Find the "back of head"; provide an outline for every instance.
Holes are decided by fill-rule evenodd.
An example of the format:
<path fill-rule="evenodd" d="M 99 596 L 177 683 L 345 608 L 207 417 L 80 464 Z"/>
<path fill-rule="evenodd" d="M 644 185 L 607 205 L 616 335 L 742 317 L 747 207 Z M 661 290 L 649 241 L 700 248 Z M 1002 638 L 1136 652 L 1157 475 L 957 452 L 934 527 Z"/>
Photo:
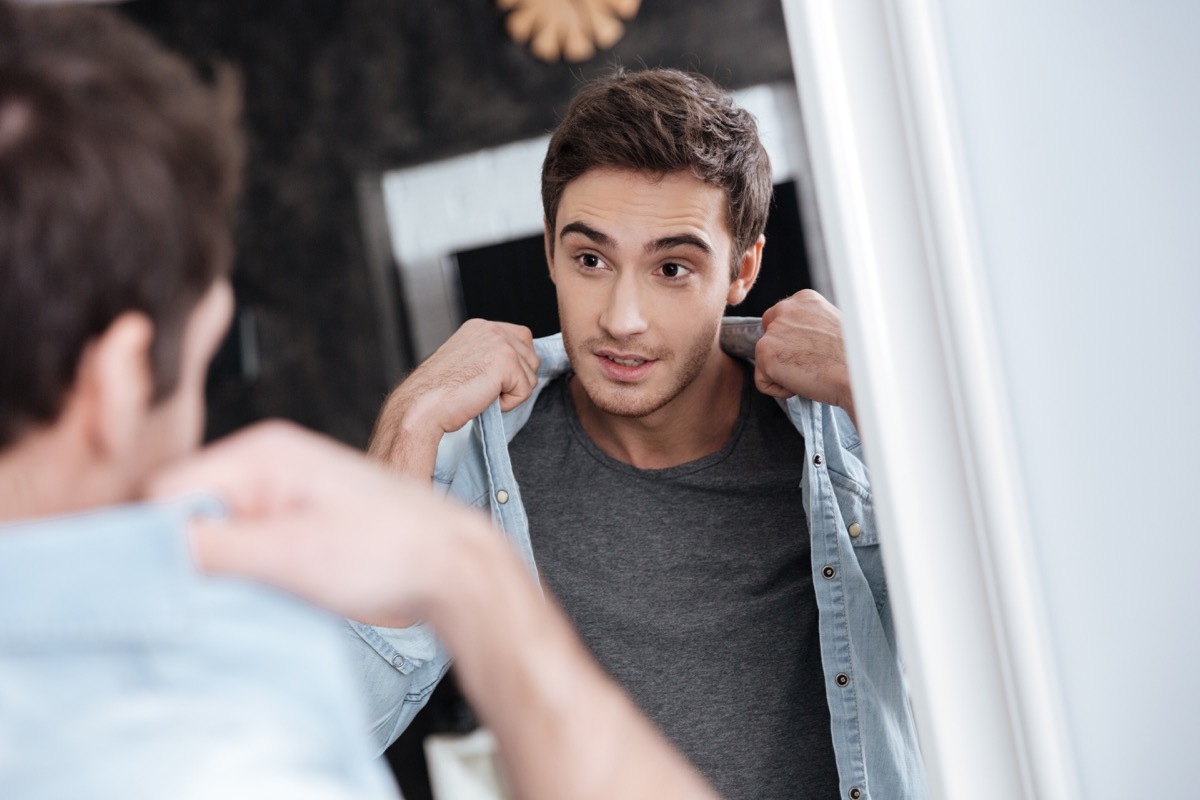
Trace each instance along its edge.
<path fill-rule="evenodd" d="M 187 65 L 113 11 L 84 7 L 10 5 L 0 0 L 0 450 L 12 444 L 29 429 L 56 420 L 86 344 L 126 311 L 144 312 L 155 326 L 152 354 L 156 399 L 169 395 L 177 382 L 181 341 L 190 310 L 231 265 L 230 210 L 238 188 L 244 149 L 237 123 L 241 94 L 230 72 L 220 71 L 215 86 L 204 85 Z"/>
<path fill-rule="evenodd" d="M 545 217 L 553 230 L 561 194 L 569 183 L 594 168 L 616 168 L 661 175 L 683 171 L 725 191 L 728 203 L 728 227 L 734 243 L 734 273 L 739 256 L 754 244 L 765 228 L 772 190 L 769 159 L 759 137 L 754 117 L 735 105 L 731 96 L 706 77 L 670 69 L 653 69 L 632 73 L 620 69 L 585 86 L 573 99 L 563 120 L 553 133 L 542 170 L 542 195 Z"/>

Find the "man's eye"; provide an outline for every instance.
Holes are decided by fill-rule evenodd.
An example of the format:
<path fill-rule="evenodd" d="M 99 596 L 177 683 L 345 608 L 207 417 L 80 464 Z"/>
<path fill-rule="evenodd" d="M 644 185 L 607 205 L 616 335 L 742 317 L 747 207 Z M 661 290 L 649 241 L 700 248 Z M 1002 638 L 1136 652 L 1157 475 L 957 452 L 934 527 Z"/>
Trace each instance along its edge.
<path fill-rule="evenodd" d="M 585 254 L 581 256 L 581 262 L 583 266 L 590 268 L 598 267 L 600 263 L 600 259 L 595 254 Z"/>
<path fill-rule="evenodd" d="M 687 268 L 681 265 L 672 263 L 663 265 L 662 270 L 663 275 L 668 278 L 677 278 L 687 274 Z"/>

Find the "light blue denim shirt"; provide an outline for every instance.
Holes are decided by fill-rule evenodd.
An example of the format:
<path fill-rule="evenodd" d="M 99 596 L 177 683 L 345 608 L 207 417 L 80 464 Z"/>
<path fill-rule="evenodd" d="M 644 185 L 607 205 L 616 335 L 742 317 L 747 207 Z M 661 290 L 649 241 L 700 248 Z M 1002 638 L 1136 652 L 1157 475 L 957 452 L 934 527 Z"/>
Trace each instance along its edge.
<path fill-rule="evenodd" d="M 279 592 L 250 582 L 199 575 L 188 554 L 184 525 L 191 513 L 220 508 L 213 500 L 117 507 L 96 512 L 0 526 L 0 797 L 17 799 L 106 798 L 397 798 L 397 792 L 385 768 L 374 759 L 363 731 L 365 710 L 338 620 Z"/>
<path fill-rule="evenodd" d="M 810 528 L 813 577 L 818 606 L 822 662 L 842 798 L 898 800 L 926 798 L 923 770 L 897 653 L 867 469 L 856 432 L 843 410 L 794 396 L 782 405 L 806 443 L 807 467 L 800 486 Z M 537 340 L 534 345 L 541 360 L 534 396 L 504 414 L 496 401 L 470 425 L 442 439 L 433 482 L 463 503 L 487 509 L 535 576 L 536 570 L 526 516 L 506 446 L 529 419 L 538 395 L 549 382 L 571 370 L 560 335 Z M 377 736 L 386 727 L 393 738 L 428 695 L 445 665 L 435 646 L 422 642 L 422 649 L 409 655 L 403 638 L 422 635 L 421 629 L 398 631 L 355 626 L 376 657 L 361 660 L 373 690 L 374 714 L 390 724 L 375 727 Z M 720 335 L 723 350 L 751 362 L 763 328 L 757 318 L 726 318 Z M 405 681 L 395 678 L 400 669 L 387 669 L 392 662 L 415 664 Z M 391 739 L 378 738 L 382 747 Z M 411 674 L 423 673 L 414 683 Z"/>

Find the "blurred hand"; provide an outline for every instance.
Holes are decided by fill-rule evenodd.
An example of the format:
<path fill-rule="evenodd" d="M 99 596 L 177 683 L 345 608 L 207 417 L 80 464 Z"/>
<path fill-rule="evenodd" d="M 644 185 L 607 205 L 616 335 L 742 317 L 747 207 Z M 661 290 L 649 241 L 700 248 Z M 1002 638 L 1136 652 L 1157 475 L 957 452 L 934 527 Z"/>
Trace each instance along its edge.
<path fill-rule="evenodd" d="M 289 423 L 269 422 L 251 427 L 206 449 L 154 478 L 148 494 L 160 498 L 193 491 L 213 491 L 231 507 L 228 521 L 195 520 L 191 527 L 192 547 L 199 565 L 204 571 L 237 575 L 275 585 L 346 617 L 391 627 L 402 627 L 424 616 L 425 606 L 437 584 L 452 533 L 489 528 L 483 518 L 436 498 L 429 488 L 388 473 L 353 450 Z"/>
<path fill-rule="evenodd" d="M 531 331 L 524 326 L 473 319 L 468 321 L 391 393 L 380 412 L 368 451 L 370 455 L 413 477 L 429 479 L 431 472 L 441 434 L 459 430 L 499 397 L 501 410 L 508 411 L 532 395 L 537 379 L 536 373 L 540 361 L 534 349 Z"/>
<path fill-rule="evenodd" d="M 766 311 L 762 319 L 765 334 L 756 345 L 755 383 L 761 392 L 780 398 L 796 395 L 843 408 L 854 420 L 854 404 L 845 357 L 839 311 L 818 293 L 808 288 L 787 298 Z"/>

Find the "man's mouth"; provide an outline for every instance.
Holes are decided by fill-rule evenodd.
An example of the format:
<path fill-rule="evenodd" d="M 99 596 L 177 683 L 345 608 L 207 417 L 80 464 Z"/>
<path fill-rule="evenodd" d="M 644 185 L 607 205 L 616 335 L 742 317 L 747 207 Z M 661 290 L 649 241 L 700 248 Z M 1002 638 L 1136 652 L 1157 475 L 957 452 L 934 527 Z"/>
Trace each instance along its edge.
<path fill-rule="evenodd" d="M 600 363 L 604 372 L 610 379 L 622 382 L 639 381 L 648 374 L 657 360 L 634 353 L 627 353 L 605 350 L 600 350 L 594 352 Z"/>
<path fill-rule="evenodd" d="M 656 360 L 636 353 L 629 353 L 614 351 L 604 349 L 595 351 L 595 355 L 622 366 L 629 367 L 636 367 L 648 362 Z"/>

